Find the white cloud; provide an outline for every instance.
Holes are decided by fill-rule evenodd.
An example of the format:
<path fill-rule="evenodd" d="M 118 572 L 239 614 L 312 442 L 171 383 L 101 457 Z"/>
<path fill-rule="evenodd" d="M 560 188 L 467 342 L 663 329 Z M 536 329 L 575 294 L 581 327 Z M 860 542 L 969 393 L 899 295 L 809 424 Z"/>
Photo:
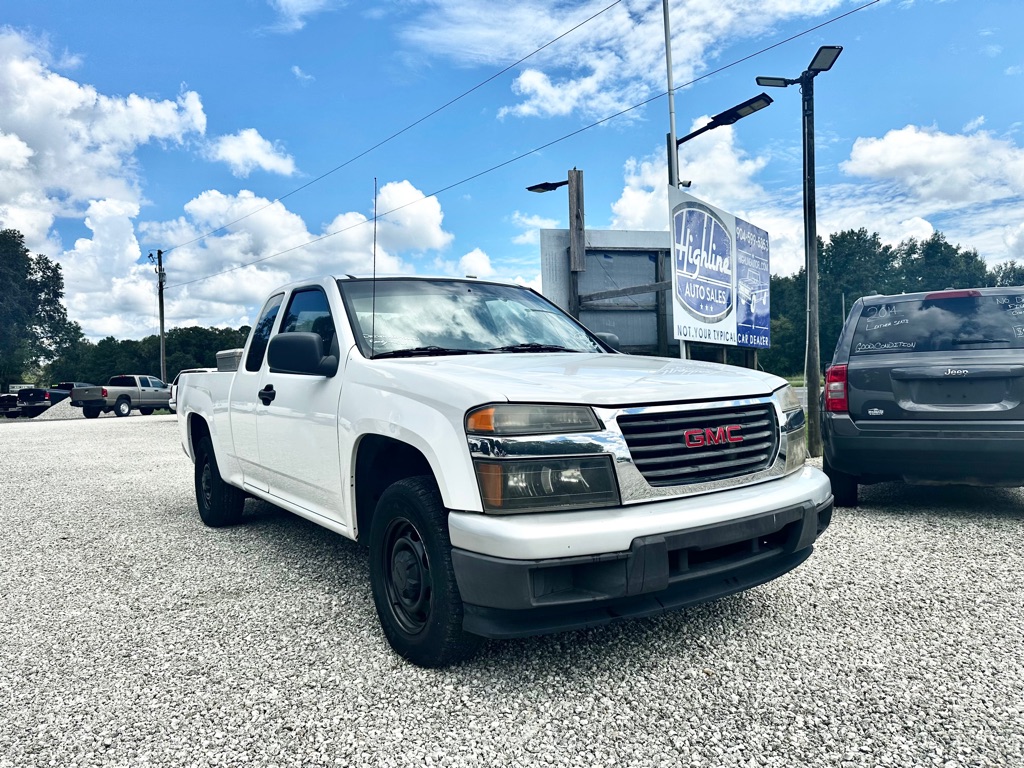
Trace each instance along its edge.
<path fill-rule="evenodd" d="M 495 271 L 491 264 L 489 256 L 479 248 L 477 248 L 461 257 L 459 261 L 459 270 L 464 275 L 470 275 L 482 278 L 490 277 L 494 275 Z"/>
<path fill-rule="evenodd" d="M 840 166 L 845 173 L 868 178 L 892 180 L 916 198 L 947 204 L 961 204 L 997 200 L 1016 196 L 1024 186 L 1024 150 L 1005 139 L 998 139 L 983 131 L 966 136 L 946 134 L 934 129 L 907 126 L 890 132 L 881 138 L 859 138 L 854 143 L 850 159 Z"/>
<path fill-rule="evenodd" d="M 55 252 L 50 228 L 58 217 L 82 218 L 96 201 L 112 200 L 115 204 L 139 205 L 140 197 L 134 153 L 139 147 L 154 142 L 180 145 L 205 131 L 206 119 L 199 95 L 185 90 L 174 100 L 155 100 L 132 94 L 126 97 L 104 96 L 91 86 L 71 80 L 50 69 L 51 54 L 44 45 L 5 27 L 0 30 L 0 158 L 0 226 L 18 229 L 24 234 L 30 250 Z"/>
<path fill-rule="evenodd" d="M 539 245 L 539 229 L 556 228 L 560 222 L 556 219 L 550 219 L 534 215 L 527 215 L 515 210 L 512 216 L 512 221 L 516 226 L 526 230 L 512 239 L 513 243 L 521 245 Z"/>
<path fill-rule="evenodd" d="M 501 116 L 552 116 L 578 112 L 587 117 L 602 117 L 644 100 L 665 89 L 664 21 L 661 2 L 625 2 L 617 5 L 528 60 L 528 68 L 514 80 L 513 93 L 520 99 L 499 111 Z M 404 39 L 432 55 L 449 58 L 465 66 L 506 65 L 577 26 L 609 5 L 605 0 L 556 4 L 534 0 L 512 3 L 489 0 L 452 0 L 424 4 L 431 10 L 405 29 Z M 706 70 L 722 41 L 758 37 L 785 20 L 823 15 L 843 5 L 842 0 L 671 0 L 670 5 L 675 83 L 680 86 Z"/>
<path fill-rule="evenodd" d="M 985 117 L 981 115 L 968 122 L 962 129 L 964 133 L 973 133 L 982 127 L 985 123 Z"/>
<path fill-rule="evenodd" d="M 305 26 L 307 17 L 326 10 L 331 10 L 344 4 L 341 0 L 269 0 L 271 6 L 279 13 L 280 19 L 276 29 L 283 32 L 292 32 L 300 30 Z"/>
<path fill-rule="evenodd" d="M 235 176 L 246 177 L 254 170 L 258 169 L 287 176 L 293 175 L 296 171 L 294 159 L 278 147 L 262 137 L 256 129 L 249 128 L 242 130 L 235 134 L 222 136 L 213 141 L 208 148 L 207 155 L 210 159 L 227 163 Z"/>
<path fill-rule="evenodd" d="M 306 73 L 297 65 L 291 66 L 291 71 L 295 78 L 304 84 L 314 81 L 315 77 Z"/>

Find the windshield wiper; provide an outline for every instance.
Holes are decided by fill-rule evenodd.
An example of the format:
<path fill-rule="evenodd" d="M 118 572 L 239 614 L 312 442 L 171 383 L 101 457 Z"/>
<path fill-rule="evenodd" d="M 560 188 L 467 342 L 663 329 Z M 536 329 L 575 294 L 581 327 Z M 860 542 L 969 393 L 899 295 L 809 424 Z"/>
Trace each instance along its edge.
<path fill-rule="evenodd" d="M 371 359 L 393 358 L 398 357 L 432 356 L 453 355 L 482 354 L 489 354 L 490 350 L 455 348 L 449 348 L 432 345 L 419 347 L 394 350 L 374 354 Z"/>
<path fill-rule="evenodd" d="M 993 338 L 977 338 L 975 339 L 965 338 L 952 339 L 952 344 L 956 345 L 979 344 L 1011 343 L 1009 339 Z"/>
<path fill-rule="evenodd" d="M 578 351 L 561 346 L 549 344 L 531 343 L 520 343 L 501 347 L 491 348 L 495 352 L 574 352 Z"/>

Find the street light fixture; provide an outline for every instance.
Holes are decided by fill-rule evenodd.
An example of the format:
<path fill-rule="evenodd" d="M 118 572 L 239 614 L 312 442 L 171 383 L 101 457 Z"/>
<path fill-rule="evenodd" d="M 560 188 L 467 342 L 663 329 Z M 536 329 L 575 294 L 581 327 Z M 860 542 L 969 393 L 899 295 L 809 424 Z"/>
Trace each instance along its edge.
<path fill-rule="evenodd" d="M 676 147 L 705 132 L 726 125 L 731 125 L 743 118 L 770 105 L 773 101 L 765 92 L 731 108 L 716 115 L 704 126 L 676 140 Z"/>
<path fill-rule="evenodd" d="M 805 382 L 807 390 L 807 452 L 814 457 L 822 456 L 822 443 L 819 420 L 820 364 L 818 309 L 818 287 L 814 144 L 814 119 L 813 80 L 819 73 L 830 70 L 842 51 L 842 46 L 821 46 L 800 78 L 756 77 L 756 84 L 765 87 L 784 87 L 795 84 L 800 84 L 802 99 L 803 129 L 803 172 L 805 249 L 807 286 L 806 295 L 807 327 L 805 365 Z"/>
<path fill-rule="evenodd" d="M 583 187 L 583 172 L 574 168 L 568 171 L 566 180 L 555 182 L 544 182 L 526 187 L 528 191 L 539 193 L 552 191 L 564 186 L 568 185 L 569 221 L 569 235 L 570 239 L 569 254 L 570 283 L 569 312 L 574 318 L 579 319 L 579 273 L 585 270 L 585 229 Z"/>

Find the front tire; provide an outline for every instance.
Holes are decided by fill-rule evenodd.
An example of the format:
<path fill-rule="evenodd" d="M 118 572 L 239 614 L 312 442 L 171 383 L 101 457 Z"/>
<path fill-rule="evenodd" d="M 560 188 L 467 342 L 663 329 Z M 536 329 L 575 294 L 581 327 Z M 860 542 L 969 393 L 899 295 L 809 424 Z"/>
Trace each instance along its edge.
<path fill-rule="evenodd" d="M 85 418 L 90 419 L 94 419 L 99 417 L 101 410 L 100 408 L 90 407 L 83 407 L 83 414 Z"/>
<path fill-rule="evenodd" d="M 469 658 L 478 648 L 482 638 L 463 631 L 463 606 L 453 571 L 446 510 L 443 506 L 435 482 L 428 476 L 401 479 L 385 490 L 380 499 L 370 527 L 370 572 L 372 592 L 382 629 L 393 649 L 401 656 L 419 666 L 431 668 L 444 667 Z"/>
<path fill-rule="evenodd" d="M 202 438 L 198 445 L 195 463 L 195 490 L 199 515 L 204 524 L 210 527 L 220 527 L 237 524 L 242 517 L 245 495 L 241 490 L 225 482 L 220 475 L 211 439 L 207 436 Z"/>
<path fill-rule="evenodd" d="M 154 409 L 150 407 L 144 407 L 139 409 L 141 415 L 145 416 L 152 415 L 154 411 Z"/>
<path fill-rule="evenodd" d="M 856 477 L 836 469 L 829 463 L 827 457 L 823 457 L 823 470 L 830 480 L 835 504 L 841 507 L 856 507 L 858 503 L 858 482 Z"/>
<path fill-rule="evenodd" d="M 115 405 L 115 414 L 119 417 L 126 417 L 130 415 L 131 409 L 131 405 L 130 400 L 126 398 L 122 398 L 117 401 Z"/>

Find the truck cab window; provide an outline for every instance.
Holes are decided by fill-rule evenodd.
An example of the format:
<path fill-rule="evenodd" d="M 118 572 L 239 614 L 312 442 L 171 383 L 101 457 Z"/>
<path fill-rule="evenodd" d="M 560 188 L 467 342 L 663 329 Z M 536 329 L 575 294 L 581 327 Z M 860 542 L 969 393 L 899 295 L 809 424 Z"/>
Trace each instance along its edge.
<path fill-rule="evenodd" d="M 335 335 L 335 327 L 325 293 L 319 288 L 301 289 L 293 293 L 280 329 L 280 333 L 295 332 L 313 332 L 321 336 L 324 353 L 329 355 Z"/>
<path fill-rule="evenodd" d="M 259 371 L 263 363 L 271 332 L 283 299 L 283 294 L 279 294 L 270 298 L 263 310 L 257 323 L 253 328 L 245 365 L 246 370 L 252 372 Z"/>

